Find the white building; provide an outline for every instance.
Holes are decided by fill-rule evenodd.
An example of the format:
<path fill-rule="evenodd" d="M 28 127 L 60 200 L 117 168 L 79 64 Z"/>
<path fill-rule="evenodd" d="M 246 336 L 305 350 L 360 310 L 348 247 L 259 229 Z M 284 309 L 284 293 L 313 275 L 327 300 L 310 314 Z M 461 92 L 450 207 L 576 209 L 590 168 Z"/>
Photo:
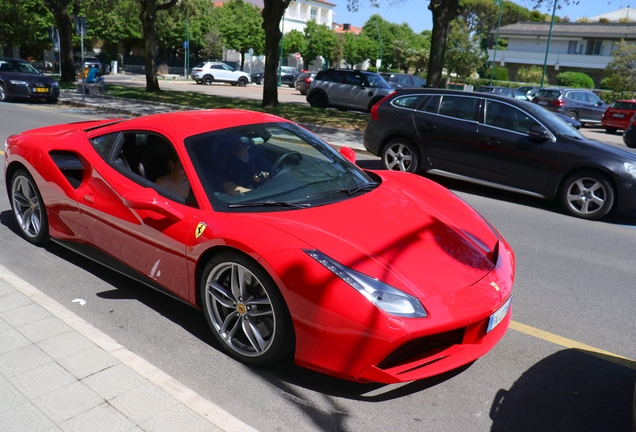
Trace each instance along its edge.
<path fill-rule="evenodd" d="M 636 24 L 624 23 L 576 23 L 554 22 L 547 59 L 546 82 L 550 84 L 556 84 L 556 74 L 567 71 L 584 72 L 592 78 L 597 86 L 604 77 L 604 69 L 612 59 L 612 53 L 616 48 L 616 44 L 622 40 L 636 43 Z M 489 61 L 508 67 L 510 78 L 514 81 L 518 68 L 534 65 L 543 67 L 546 57 L 546 51 L 551 22 L 521 22 L 499 28 L 499 38 L 508 39 L 508 50 L 497 50 L 495 59 L 493 49 L 488 49 Z"/>

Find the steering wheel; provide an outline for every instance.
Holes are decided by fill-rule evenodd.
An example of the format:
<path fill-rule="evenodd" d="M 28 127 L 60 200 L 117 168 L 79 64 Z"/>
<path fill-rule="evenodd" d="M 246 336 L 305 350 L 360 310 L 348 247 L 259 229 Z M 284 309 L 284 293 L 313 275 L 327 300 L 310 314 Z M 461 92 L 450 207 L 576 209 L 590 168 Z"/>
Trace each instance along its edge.
<path fill-rule="evenodd" d="M 275 176 L 283 168 L 285 164 L 283 162 L 287 159 L 291 157 L 296 157 L 297 159 L 296 166 L 302 158 L 302 156 L 299 152 L 295 151 L 290 151 L 283 154 L 276 159 L 272 166 L 272 176 Z"/>

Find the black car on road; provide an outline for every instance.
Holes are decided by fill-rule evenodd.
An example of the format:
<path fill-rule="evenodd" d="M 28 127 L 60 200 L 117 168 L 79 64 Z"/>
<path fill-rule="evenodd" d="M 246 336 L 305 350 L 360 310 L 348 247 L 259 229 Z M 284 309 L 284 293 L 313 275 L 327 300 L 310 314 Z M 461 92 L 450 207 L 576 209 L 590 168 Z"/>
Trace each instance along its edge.
<path fill-rule="evenodd" d="M 302 71 L 298 68 L 286 66 L 281 66 L 279 73 L 281 84 L 287 85 L 294 88 L 296 79 L 301 75 Z M 259 85 L 263 84 L 264 80 L 264 72 L 260 72 L 251 75 L 251 82 Z"/>
<path fill-rule="evenodd" d="M 18 59 L 8 58 L 0 58 L 0 102 L 6 102 L 16 99 L 43 99 L 51 103 L 57 103 L 60 92 L 59 84 L 52 78 L 45 76 L 37 69 L 27 61 Z"/>
<path fill-rule="evenodd" d="M 532 103 L 494 94 L 430 89 L 407 89 L 390 94 L 372 108 L 370 119 L 364 135 L 364 147 L 381 158 L 386 169 L 434 174 L 543 198 L 558 199 L 569 214 L 582 218 L 594 220 L 601 218 L 614 209 L 620 212 L 636 213 L 636 152 L 619 145 L 612 145 L 587 139 L 576 130 L 548 111 Z"/>
<path fill-rule="evenodd" d="M 399 73 L 379 73 L 388 83 L 391 87 L 396 88 L 421 88 L 426 87 L 427 82 L 425 78 L 415 75 Z"/>

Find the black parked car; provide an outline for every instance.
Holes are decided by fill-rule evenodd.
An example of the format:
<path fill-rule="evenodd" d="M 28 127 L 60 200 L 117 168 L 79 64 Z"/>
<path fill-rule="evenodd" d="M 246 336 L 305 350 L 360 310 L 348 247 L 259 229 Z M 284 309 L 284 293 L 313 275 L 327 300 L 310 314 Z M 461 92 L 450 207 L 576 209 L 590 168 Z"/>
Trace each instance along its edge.
<path fill-rule="evenodd" d="M 595 124 L 601 124 L 601 119 L 609 104 L 604 103 L 598 96 L 591 91 L 583 89 L 545 88 L 536 93 L 532 101 L 551 111 L 564 114 L 578 121 L 582 124 L 590 123 Z"/>
<path fill-rule="evenodd" d="M 20 98 L 25 99 L 44 99 L 48 102 L 53 103 L 57 103 L 60 92 L 59 84 L 52 78 L 45 76 L 37 69 L 28 62 L 23 60 L 8 58 L 0 58 L 0 102 L 6 102 L 11 100 Z"/>
<path fill-rule="evenodd" d="M 364 147 L 381 158 L 386 169 L 414 172 L 421 171 L 548 199 L 559 199 L 567 212 L 578 217 L 595 220 L 604 216 L 613 209 L 622 212 L 636 213 L 636 151 L 587 139 L 576 130 L 548 111 L 532 103 L 494 94 L 428 89 L 406 89 L 392 94 L 372 108 L 370 119 L 364 135 Z"/>
<path fill-rule="evenodd" d="M 406 74 L 398 73 L 379 73 L 388 83 L 391 87 L 396 88 L 421 88 L 426 87 L 427 80 L 417 75 Z"/>
<path fill-rule="evenodd" d="M 302 71 L 298 68 L 286 66 L 280 66 L 280 72 L 281 84 L 287 85 L 290 87 L 294 87 L 296 79 L 301 75 Z M 251 75 L 250 77 L 252 82 L 259 85 L 263 84 L 264 78 L 264 72 L 260 72 Z"/>

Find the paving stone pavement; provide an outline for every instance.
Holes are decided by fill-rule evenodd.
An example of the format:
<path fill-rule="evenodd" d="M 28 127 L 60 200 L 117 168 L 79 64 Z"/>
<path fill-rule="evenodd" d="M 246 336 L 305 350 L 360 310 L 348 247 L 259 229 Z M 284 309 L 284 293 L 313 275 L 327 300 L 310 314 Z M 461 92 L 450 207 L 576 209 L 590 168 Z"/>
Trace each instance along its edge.
<path fill-rule="evenodd" d="M 5 268 L 0 265 L 0 432 L 48 431 L 103 432 L 165 431 L 212 432 L 226 431 L 249 432 L 255 430 L 195 393 L 124 347 L 88 323 Z"/>

